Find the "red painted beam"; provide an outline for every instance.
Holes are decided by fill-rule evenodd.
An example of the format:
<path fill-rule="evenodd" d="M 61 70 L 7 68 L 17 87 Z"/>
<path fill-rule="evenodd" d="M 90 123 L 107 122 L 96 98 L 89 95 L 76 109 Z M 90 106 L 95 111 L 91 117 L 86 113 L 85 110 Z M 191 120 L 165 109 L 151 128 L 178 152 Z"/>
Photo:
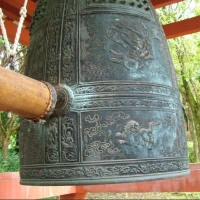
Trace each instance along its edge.
<path fill-rule="evenodd" d="M 151 0 L 152 3 L 155 9 L 163 7 L 171 4 L 176 3 L 183 1 L 184 0 Z"/>
<path fill-rule="evenodd" d="M 200 16 L 197 16 L 192 18 L 180 21 L 177 22 L 164 25 L 163 26 L 164 31 L 166 35 L 166 38 L 169 39 L 185 35 L 195 33 L 200 31 Z"/>
<path fill-rule="evenodd" d="M 200 31 L 200 16 L 170 24 L 168 24 L 163 26 L 167 39 L 173 38 L 184 35 L 189 34 Z M 14 20 L 19 19 L 17 15 L 16 16 L 16 9 L 20 10 L 20 9 L 23 5 L 23 1 L 21 0 L 1 0 L 1 5 L 5 5 L 5 2 L 11 6 L 11 7 L 8 7 L 4 10 L 6 10 L 5 15 L 9 16 L 8 17 L 7 21 L 8 20 L 12 21 L 12 19 Z M 152 4 L 153 3 L 155 8 L 157 8 L 161 6 L 163 6 L 182 1 L 183 0 L 152 0 Z M 16 26 L 9 23 L 8 30 L 7 30 L 10 40 L 14 40 L 15 35 L 16 31 Z M 30 39 L 28 30 L 24 31 L 23 32 L 23 39 L 21 36 L 20 41 L 20 42 L 25 45 L 29 45 L 29 39 Z M 35 9 L 36 3 L 32 2 L 35 0 L 30 0 L 32 1 L 28 1 L 28 5 L 27 6 L 29 15 L 32 16 Z M 26 19 L 25 24 L 25 25 L 29 27 L 30 25 L 30 19 Z M 14 8 L 15 11 L 13 11 L 12 5 L 13 5 L 15 9 Z"/>
<path fill-rule="evenodd" d="M 167 39 L 169 39 L 185 35 L 194 33 L 200 31 L 200 16 L 199 16 L 184 20 L 169 24 L 163 25 L 163 28 Z M 8 37 L 12 40 L 14 40 L 15 35 L 16 31 L 16 25 L 10 22 L 9 25 L 5 26 L 7 27 Z M 29 44 L 29 38 L 30 40 L 29 31 L 24 29 L 23 30 L 23 36 L 20 37 L 20 43 L 27 45 Z M 7 19 L 6 21 L 8 21 Z M 0 31 L 1 33 L 1 29 Z M 8 25 L 8 22 L 7 23 Z"/>
<path fill-rule="evenodd" d="M 24 0 L 0 0 L 1 2 L 0 7 L 3 1 L 9 4 L 9 5 L 14 7 L 18 9 L 18 13 L 19 12 L 21 8 L 24 4 Z M 31 16 L 32 17 L 36 7 L 36 3 L 33 3 L 35 2 L 29 0 L 27 4 L 27 14 Z"/>
<path fill-rule="evenodd" d="M 4 14 L 5 15 L 9 18 L 7 19 L 11 21 L 11 22 L 15 21 L 19 21 L 20 17 L 19 11 L 21 10 L 17 8 L 11 4 L 10 4 L 9 0 L 8 1 L 2 0 L 1 1 L 1 7 Z M 29 15 L 27 15 L 26 19 L 25 17 L 24 25 L 28 27 L 30 26 L 31 18 L 33 18 Z"/>
<path fill-rule="evenodd" d="M 6 19 L 5 18 L 4 22 L 6 29 L 8 37 L 11 41 L 13 43 L 14 41 L 17 29 L 17 25 L 13 23 Z M 20 43 L 27 46 L 29 45 L 30 35 L 29 37 L 29 32 L 28 30 L 23 28 L 21 33 L 19 43 Z M 0 27 L 0 34 L 2 34 L 2 31 Z"/>

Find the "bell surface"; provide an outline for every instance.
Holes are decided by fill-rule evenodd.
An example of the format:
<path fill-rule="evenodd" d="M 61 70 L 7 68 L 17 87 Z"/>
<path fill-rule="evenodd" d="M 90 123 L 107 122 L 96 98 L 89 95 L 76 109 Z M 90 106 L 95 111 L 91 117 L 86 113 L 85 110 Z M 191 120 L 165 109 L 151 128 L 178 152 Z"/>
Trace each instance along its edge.
<path fill-rule="evenodd" d="M 35 79 L 50 82 L 56 89 L 59 100 L 53 115 L 45 119 L 45 124 L 36 124 L 26 119 L 21 119 L 20 138 L 20 170 L 21 184 L 28 185 L 84 185 L 117 183 L 143 181 L 184 176 L 189 174 L 189 166 L 187 152 L 187 143 L 181 106 L 175 72 L 165 36 L 150 0 L 39 0 L 30 28 L 31 36 L 30 46 L 27 54 L 26 75 Z"/>

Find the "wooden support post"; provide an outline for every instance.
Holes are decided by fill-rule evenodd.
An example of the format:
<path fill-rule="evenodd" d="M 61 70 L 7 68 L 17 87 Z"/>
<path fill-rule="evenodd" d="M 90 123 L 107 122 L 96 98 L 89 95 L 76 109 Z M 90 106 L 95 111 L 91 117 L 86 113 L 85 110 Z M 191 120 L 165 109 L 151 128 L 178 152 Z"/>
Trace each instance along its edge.
<path fill-rule="evenodd" d="M 37 120 L 52 113 L 52 112 L 55 107 L 56 101 L 57 99 L 55 90 L 50 84 L 38 81 L 25 76 L 4 68 L 0 66 L 0 89 L 1 93 L 0 100 L 0 110 L 7 112 L 11 111 L 16 114 L 30 119 Z"/>

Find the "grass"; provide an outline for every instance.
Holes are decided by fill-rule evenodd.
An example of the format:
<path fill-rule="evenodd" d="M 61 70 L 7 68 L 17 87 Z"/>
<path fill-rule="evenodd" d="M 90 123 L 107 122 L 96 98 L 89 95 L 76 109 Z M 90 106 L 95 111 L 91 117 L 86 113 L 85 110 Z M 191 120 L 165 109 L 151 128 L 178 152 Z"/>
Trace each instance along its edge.
<path fill-rule="evenodd" d="M 165 193 L 167 192 L 160 193 L 156 192 L 152 192 L 150 193 L 88 193 L 87 195 L 87 199 L 96 199 L 100 200 L 109 199 L 200 199 L 200 193 L 196 192 L 182 193 Z"/>
<path fill-rule="evenodd" d="M 156 192 L 150 192 L 148 193 L 87 193 L 87 199 L 90 200 L 96 200 L 94 199 L 102 200 L 106 200 L 129 199 L 154 199 L 152 200 L 159 199 L 200 199 L 200 192 L 193 192 L 181 193 L 175 192 L 171 193 L 163 192 L 162 193 Z M 59 197 L 50 197 L 42 199 L 43 200 L 59 200 Z"/>

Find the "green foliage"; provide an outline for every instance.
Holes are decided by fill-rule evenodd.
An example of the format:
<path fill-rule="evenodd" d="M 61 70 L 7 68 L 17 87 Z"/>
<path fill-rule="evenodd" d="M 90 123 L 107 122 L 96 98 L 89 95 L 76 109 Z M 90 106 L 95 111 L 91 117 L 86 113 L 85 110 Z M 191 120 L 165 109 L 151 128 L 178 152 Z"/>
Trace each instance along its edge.
<path fill-rule="evenodd" d="M 188 154 L 189 162 L 191 163 L 195 163 L 195 157 L 193 147 L 194 149 L 193 144 L 193 142 L 191 141 L 189 141 L 187 142 L 188 146 Z"/>
<path fill-rule="evenodd" d="M 58 200 L 59 198 L 59 196 L 54 196 L 52 197 L 42 198 L 42 200 Z"/>
<path fill-rule="evenodd" d="M 4 160 L 6 160 L 7 154 L 8 149 L 14 148 L 16 144 L 16 137 L 18 134 L 18 130 L 20 125 L 18 116 L 14 114 L 13 114 L 9 117 L 8 118 L 8 113 L 1 111 L 0 112 L 0 148 L 3 148 L 3 156 Z M 15 56 L 15 68 L 10 70 L 15 70 L 15 72 L 22 73 L 23 75 L 25 64 L 25 58 L 27 50 L 27 47 L 24 46 L 19 44 L 17 48 L 17 53 Z M 5 42 L 1 34 L 0 36 L 0 66 L 4 67 L 9 69 L 10 67 L 9 59 L 8 59 L 6 50 L 5 46 Z M 11 42 L 9 41 L 10 42 L 10 46 L 12 46 Z M 11 97 L 9 98 L 13 98 L 15 97 Z"/>
<path fill-rule="evenodd" d="M 19 161 L 19 156 L 14 149 L 9 149 L 6 161 L 3 161 L 3 152 L 1 148 L 0 151 L 0 172 L 15 172 L 19 171 L 20 162 Z"/>
<path fill-rule="evenodd" d="M 6 136 L 7 134 L 8 136 L 10 129 L 10 124 L 12 120 L 11 118 L 8 118 L 7 113 L 2 111 L 0 111 L 0 137 L 4 137 L 5 140 Z M 16 146 L 17 136 L 19 133 L 19 129 L 15 129 L 17 130 L 13 130 L 12 134 L 9 140 L 9 145 L 8 147 L 9 149 L 17 147 Z M 19 123 L 19 117 L 17 117 L 13 124 L 13 127 L 17 127 Z M 4 147 L 2 145 L 4 144 L 1 144 L 0 147 L 0 148 Z M 4 134 L 3 132 L 4 130 Z"/>

